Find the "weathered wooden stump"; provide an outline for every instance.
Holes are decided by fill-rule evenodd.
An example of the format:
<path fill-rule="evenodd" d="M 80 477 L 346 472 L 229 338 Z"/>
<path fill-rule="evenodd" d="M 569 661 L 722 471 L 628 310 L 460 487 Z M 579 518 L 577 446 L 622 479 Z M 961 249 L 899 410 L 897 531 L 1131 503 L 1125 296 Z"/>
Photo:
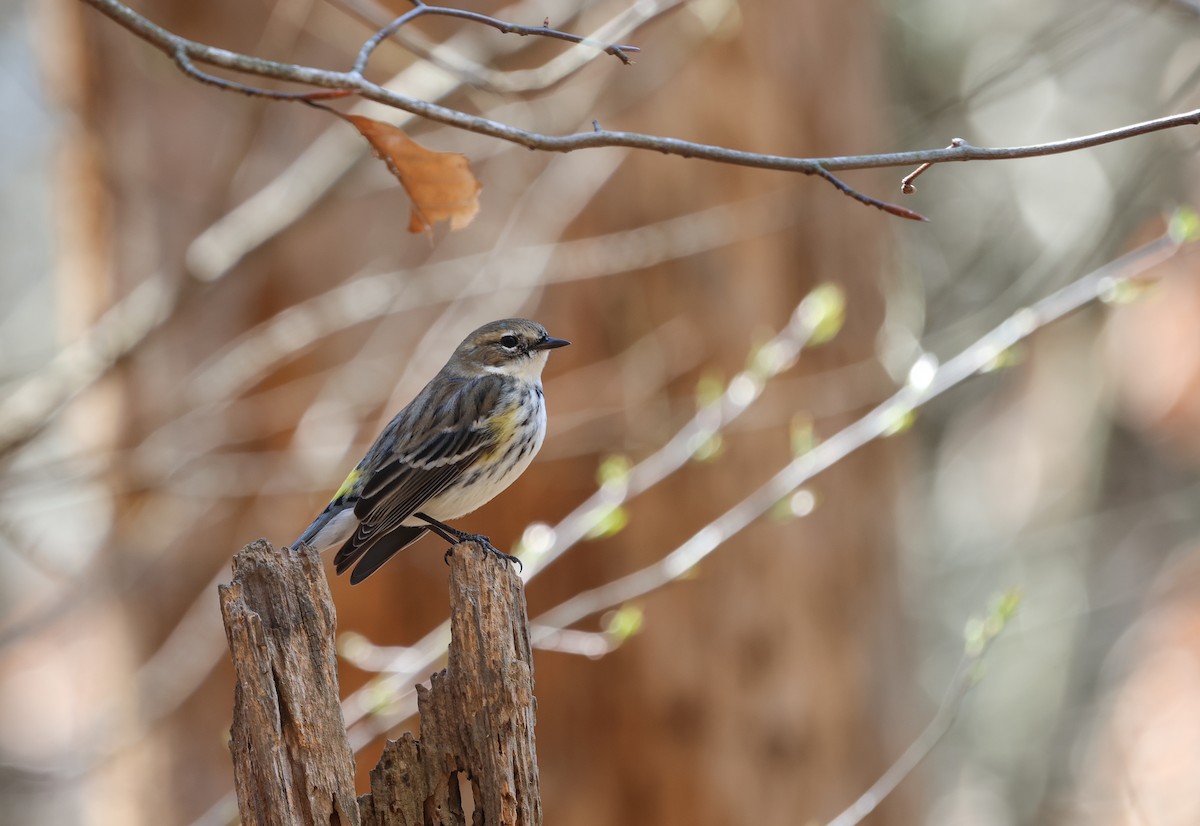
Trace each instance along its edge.
<path fill-rule="evenodd" d="M 530 641 L 522 582 L 508 563 L 486 555 L 471 542 L 457 546 L 449 564 L 452 632 L 447 668 L 433 677 L 431 688 L 418 687 L 421 740 L 408 735 L 388 743 L 378 764 L 371 772 L 371 793 L 354 798 L 354 762 L 340 708 L 334 644 L 335 614 L 320 558 L 308 548 L 276 550 L 262 539 L 245 547 L 235 558 L 233 583 L 220 588 L 221 607 L 237 676 L 231 744 L 242 824 L 345 824 L 375 826 L 540 826 L 542 818 L 534 736 L 535 709 Z"/>

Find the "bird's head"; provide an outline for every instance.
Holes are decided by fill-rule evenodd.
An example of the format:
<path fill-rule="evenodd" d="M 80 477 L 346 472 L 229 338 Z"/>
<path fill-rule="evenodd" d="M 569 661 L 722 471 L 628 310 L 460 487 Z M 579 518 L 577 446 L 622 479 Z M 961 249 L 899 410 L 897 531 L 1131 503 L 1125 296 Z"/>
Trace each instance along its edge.
<path fill-rule="evenodd" d="M 547 360 L 549 350 L 568 345 L 567 341 L 549 336 L 542 325 L 533 321 L 519 318 L 495 321 L 484 325 L 466 337 L 456 350 L 450 364 L 458 372 L 473 375 L 488 373 L 508 375 L 537 381 Z"/>

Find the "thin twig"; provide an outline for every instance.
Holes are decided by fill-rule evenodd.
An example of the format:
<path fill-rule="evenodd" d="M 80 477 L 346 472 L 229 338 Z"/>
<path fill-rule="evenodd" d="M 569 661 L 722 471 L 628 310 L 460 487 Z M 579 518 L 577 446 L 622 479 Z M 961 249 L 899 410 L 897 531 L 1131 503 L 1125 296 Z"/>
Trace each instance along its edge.
<path fill-rule="evenodd" d="M 387 25 L 380 29 L 363 44 L 351 70 L 354 74 L 362 75 L 372 53 L 383 41 L 390 38 L 402 27 L 422 14 L 428 7 L 418 1 L 414 8 L 393 20 Z"/>
<path fill-rule="evenodd" d="M 901 180 L 901 192 L 904 194 L 913 194 L 916 190 L 914 184 L 915 179 L 921 175 L 934 164 L 928 162 L 922 164 Z M 964 145 L 965 141 L 960 138 L 953 138 L 949 147 L 955 147 Z"/>
<path fill-rule="evenodd" d="M 946 735 L 959 715 L 964 700 L 973 684 L 961 666 L 950 690 L 933 717 L 918 736 L 886 771 L 858 798 L 848 807 L 829 822 L 826 826 L 855 826 L 874 811 L 878 806 L 925 758 Z"/>
<path fill-rule="evenodd" d="M 860 202 L 896 216 L 915 221 L 927 222 L 928 218 L 914 211 L 898 205 L 876 199 L 857 191 L 825 169 L 818 167 L 815 173 L 827 181 L 844 194 Z"/>
<path fill-rule="evenodd" d="M 935 715 L 918 736 L 873 784 L 848 807 L 829 822 L 826 826 L 855 826 L 872 813 L 927 756 L 949 731 L 961 711 L 964 702 L 971 689 L 979 682 L 978 667 L 1007 623 L 1016 607 L 1018 597 L 1015 591 L 1001 597 L 1001 607 L 994 609 L 989 619 L 982 623 L 981 637 L 974 644 L 970 641 Z"/>
<path fill-rule="evenodd" d="M 495 69 L 492 52 L 515 54 L 517 49 L 498 49 L 491 47 L 487 53 L 480 51 L 486 41 L 475 39 L 467 48 L 456 48 L 454 39 L 435 43 L 419 32 L 409 29 L 399 33 L 404 49 L 422 60 L 433 64 L 480 90 L 501 94 L 520 94 L 545 90 L 607 53 L 590 45 L 610 43 L 623 38 L 648 21 L 683 4 L 688 0 L 638 0 L 632 4 L 627 4 L 580 41 L 577 48 L 566 49 L 539 66 L 523 69 Z M 339 0 L 339 4 L 377 30 L 393 17 L 390 12 L 382 17 L 376 12 L 387 12 L 374 0 Z M 516 2 L 511 8 L 522 10 L 529 4 Z M 716 0 L 722 3 L 731 3 L 735 0 Z M 391 82 L 385 85 L 402 88 Z"/>
<path fill-rule="evenodd" d="M 191 60 L 185 49 L 179 48 L 173 52 L 173 59 L 182 71 L 198 81 L 217 88 L 256 97 L 262 97 L 283 101 L 297 101 L 307 103 L 315 101 L 346 97 L 356 93 L 345 89 L 334 89 L 322 91 L 298 92 L 283 92 L 257 87 L 209 74 L 198 69 Z"/>
<path fill-rule="evenodd" d="M 947 148 L 865 155 L 804 158 L 748 152 L 725 147 L 642 133 L 602 130 L 557 136 L 545 135 L 393 92 L 353 72 L 338 72 L 265 60 L 190 41 L 159 26 L 115 0 L 83 0 L 135 34 L 173 57 L 179 49 L 192 60 L 247 74 L 330 89 L 351 91 L 367 99 L 443 124 L 543 151 L 566 152 L 603 147 L 624 147 L 741 166 L 816 175 L 829 180 L 827 173 L 844 170 L 905 166 L 934 163 L 1021 159 L 1073 152 L 1168 129 L 1200 124 L 1200 109 L 1069 139 L 1023 146 L 988 148 L 964 144 Z"/>
<path fill-rule="evenodd" d="M 535 35 L 588 46 L 616 57 L 627 66 L 633 62 L 628 54 L 640 51 L 638 47 L 627 45 L 606 44 L 584 36 L 576 35 L 551 28 L 547 25 L 532 27 L 509 23 L 480 13 L 454 8 L 427 5 L 421 0 L 411 0 L 415 7 L 382 28 L 363 45 L 352 68 L 352 73 L 362 75 L 371 55 L 381 43 L 391 37 L 403 26 L 422 15 L 444 16 L 467 20 L 489 26 L 503 33 L 511 33 L 523 36 Z"/>
<path fill-rule="evenodd" d="M 0 399 L 0 457 L 32 438 L 48 425 L 62 406 L 108 371 L 170 317 L 176 306 L 179 291 L 161 274 L 156 272 L 118 301 L 76 341 L 60 350 L 44 369 L 24 380 Z"/>

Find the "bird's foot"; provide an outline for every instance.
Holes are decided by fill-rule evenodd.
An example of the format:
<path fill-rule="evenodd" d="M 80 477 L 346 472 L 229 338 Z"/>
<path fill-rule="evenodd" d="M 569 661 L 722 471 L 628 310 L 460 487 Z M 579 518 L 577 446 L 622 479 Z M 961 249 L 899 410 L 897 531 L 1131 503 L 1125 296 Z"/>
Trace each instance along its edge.
<path fill-rule="evenodd" d="M 484 548 L 485 552 L 496 557 L 516 565 L 519 573 L 523 571 L 523 563 L 520 558 L 514 555 L 501 551 L 493 546 L 489 543 L 485 543 L 482 547 Z"/>
<path fill-rule="evenodd" d="M 490 555 L 516 564 L 519 571 L 523 571 L 523 564 L 519 557 L 504 552 L 498 549 L 492 544 L 487 536 L 476 534 L 464 534 L 447 549 L 444 555 L 444 561 L 447 565 L 457 546 L 467 542 L 472 542 L 478 545 L 484 552 L 485 556 Z"/>
<path fill-rule="evenodd" d="M 444 562 L 449 565 L 449 559 L 457 545 L 469 542 L 479 545 L 484 551 L 486 555 L 492 555 L 516 564 L 523 572 L 523 564 L 519 558 L 499 550 L 491 542 L 489 537 L 481 534 L 473 534 L 456 529 L 422 513 L 418 513 L 414 515 L 428 523 L 431 530 L 445 540 L 451 543 L 444 555 Z"/>

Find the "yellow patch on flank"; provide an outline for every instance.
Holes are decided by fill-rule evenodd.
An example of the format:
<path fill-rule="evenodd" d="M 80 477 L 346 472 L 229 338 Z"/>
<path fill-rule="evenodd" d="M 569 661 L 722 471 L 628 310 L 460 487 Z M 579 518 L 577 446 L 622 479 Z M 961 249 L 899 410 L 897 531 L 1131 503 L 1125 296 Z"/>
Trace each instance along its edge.
<path fill-rule="evenodd" d="M 509 448 L 509 442 L 513 435 L 519 415 L 522 411 L 520 405 L 511 405 L 509 409 L 493 416 L 488 423 L 488 427 L 497 440 L 495 446 L 485 452 L 481 452 L 480 458 L 485 461 L 494 457 L 504 449 Z"/>
<path fill-rule="evenodd" d="M 364 473 L 360 469 L 356 468 L 350 472 L 350 473 L 334 495 L 334 499 L 340 499 L 349 494 L 353 489 L 355 485 Z"/>

